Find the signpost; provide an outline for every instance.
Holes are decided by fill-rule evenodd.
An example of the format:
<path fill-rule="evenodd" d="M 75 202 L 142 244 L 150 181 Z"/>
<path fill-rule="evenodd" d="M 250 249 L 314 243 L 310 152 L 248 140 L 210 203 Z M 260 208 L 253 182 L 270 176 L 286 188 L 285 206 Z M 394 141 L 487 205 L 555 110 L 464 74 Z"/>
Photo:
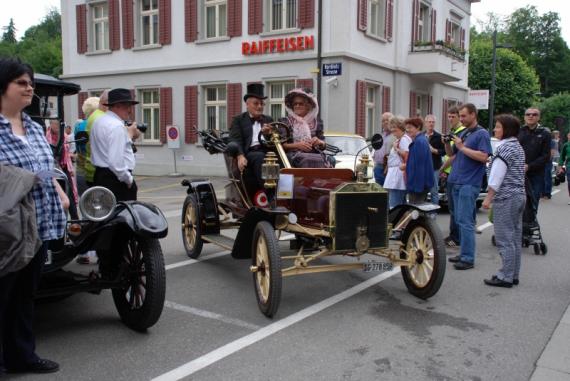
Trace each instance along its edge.
<path fill-rule="evenodd" d="M 489 107 L 489 90 L 470 90 L 468 94 L 468 102 L 474 104 L 477 108 L 479 110 L 487 110 Z"/>
<path fill-rule="evenodd" d="M 168 148 L 172 149 L 174 162 L 174 172 L 168 175 L 174 177 L 182 176 L 182 174 L 177 172 L 176 157 L 176 150 L 180 148 L 180 135 L 179 130 L 177 126 L 168 125 L 166 128 L 167 132 L 167 140 Z"/>
<path fill-rule="evenodd" d="M 324 63 L 322 66 L 322 75 L 325 76 L 337 76 L 342 74 L 342 63 Z"/>

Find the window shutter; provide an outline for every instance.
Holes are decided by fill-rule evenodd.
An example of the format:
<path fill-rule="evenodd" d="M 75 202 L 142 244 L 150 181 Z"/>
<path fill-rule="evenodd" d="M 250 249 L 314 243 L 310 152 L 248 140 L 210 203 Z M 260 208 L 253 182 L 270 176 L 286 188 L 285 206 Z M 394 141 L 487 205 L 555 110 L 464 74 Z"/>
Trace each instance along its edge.
<path fill-rule="evenodd" d="M 385 37 L 388 41 L 392 41 L 393 35 L 393 16 L 394 4 L 394 0 L 386 0 L 386 10 L 385 31 Z"/>
<path fill-rule="evenodd" d="M 366 113 L 366 107 L 365 103 L 366 99 L 366 81 L 356 80 L 356 107 L 355 112 L 356 118 L 355 129 L 355 133 L 364 137 L 365 135 Z"/>
<path fill-rule="evenodd" d="M 134 25 L 133 4 L 132 0 L 122 0 L 122 17 L 123 39 L 123 49 L 132 49 L 134 46 Z"/>
<path fill-rule="evenodd" d="M 88 93 L 86 92 L 79 92 L 78 95 L 78 118 L 81 119 L 85 119 L 85 116 L 82 110 L 82 107 L 84 102 L 88 97 Z"/>
<path fill-rule="evenodd" d="M 411 117 L 415 117 L 416 115 L 417 108 L 416 97 L 416 93 L 412 91 L 410 91 L 410 109 L 409 116 Z"/>
<path fill-rule="evenodd" d="M 171 44 L 171 32 L 172 28 L 171 23 L 172 15 L 171 4 L 171 0 L 159 0 L 159 43 L 162 45 L 167 45 Z"/>
<path fill-rule="evenodd" d="M 447 116 L 448 112 L 448 103 L 447 99 L 443 99 L 443 104 L 442 113 L 443 111 L 442 120 L 442 132 L 443 134 L 447 134 L 449 130 L 448 120 Z"/>
<path fill-rule="evenodd" d="M 77 50 L 78 54 L 83 54 L 87 52 L 87 9 L 86 4 L 76 5 L 76 12 L 77 46 Z"/>
<path fill-rule="evenodd" d="M 368 15 L 368 10 L 367 12 L 368 4 L 368 0 L 358 0 L 358 30 L 363 31 L 367 31 Z"/>
<path fill-rule="evenodd" d="M 227 14 L 228 20 L 227 32 L 229 37 L 237 37 L 242 35 L 242 0 L 228 0 L 228 10 Z"/>
<path fill-rule="evenodd" d="M 433 44 L 435 44 L 436 38 L 436 15 L 436 10 L 434 9 L 432 9 L 431 16 L 431 40 Z"/>
<path fill-rule="evenodd" d="M 445 42 L 447 43 L 451 43 L 451 22 L 448 18 L 446 21 L 446 29 Z"/>
<path fill-rule="evenodd" d="M 412 46 L 416 45 L 415 44 L 419 39 L 419 26 L 420 6 L 420 2 L 419 0 L 415 0 L 413 1 L 412 20 Z"/>
<path fill-rule="evenodd" d="M 315 24 L 315 0 L 300 0 L 299 5 L 299 28 L 313 28 Z"/>
<path fill-rule="evenodd" d="M 309 79 L 297 79 L 296 82 L 295 87 L 305 89 L 305 88 L 310 89 L 311 93 L 313 90 L 313 79 L 311 78 L 307 78 Z"/>
<path fill-rule="evenodd" d="M 430 94 L 428 97 L 428 109 L 427 113 L 429 114 L 433 114 L 433 98 Z"/>
<path fill-rule="evenodd" d="M 184 9 L 185 17 L 185 41 L 190 43 L 197 40 L 198 32 L 198 11 L 197 4 L 198 0 L 185 0 L 185 11 Z"/>
<path fill-rule="evenodd" d="M 120 8 L 119 0 L 108 0 L 109 26 L 109 44 L 110 50 L 120 50 L 120 15 L 119 6 Z"/>
<path fill-rule="evenodd" d="M 198 139 L 198 86 L 185 86 L 185 96 L 184 100 L 185 104 L 185 144 L 193 144 L 197 143 Z"/>
<path fill-rule="evenodd" d="M 383 86 L 382 106 L 382 113 L 389 112 L 391 111 L 391 98 L 390 100 L 391 94 L 391 88 L 387 86 Z"/>
<path fill-rule="evenodd" d="M 465 29 L 461 28 L 460 31 L 460 36 L 461 40 L 460 43 L 460 48 L 463 50 L 465 50 Z"/>
<path fill-rule="evenodd" d="M 160 90 L 160 132 L 159 134 L 160 142 L 164 144 L 167 142 L 166 135 L 166 126 L 172 125 L 172 87 L 161 87 Z"/>
<path fill-rule="evenodd" d="M 260 34 L 263 30 L 263 0 L 248 0 L 248 32 L 250 35 L 255 34 Z"/>
<path fill-rule="evenodd" d="M 233 118 L 242 113 L 242 83 L 229 83 L 227 86 L 227 123 L 228 131 L 231 126 Z"/>

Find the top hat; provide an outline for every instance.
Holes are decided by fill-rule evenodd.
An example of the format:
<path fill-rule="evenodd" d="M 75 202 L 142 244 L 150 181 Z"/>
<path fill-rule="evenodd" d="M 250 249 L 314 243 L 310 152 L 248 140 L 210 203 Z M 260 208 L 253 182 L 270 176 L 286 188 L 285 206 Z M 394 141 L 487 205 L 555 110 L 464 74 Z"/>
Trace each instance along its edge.
<path fill-rule="evenodd" d="M 268 97 L 264 95 L 264 85 L 260 83 L 252 83 L 247 85 L 247 91 L 243 98 L 245 102 L 250 97 L 254 97 L 260 99 L 265 99 Z"/>
<path fill-rule="evenodd" d="M 122 88 L 117 88 L 109 91 L 108 96 L 108 101 L 103 105 L 108 106 L 120 103 L 138 104 L 139 102 L 134 100 L 130 90 Z"/>

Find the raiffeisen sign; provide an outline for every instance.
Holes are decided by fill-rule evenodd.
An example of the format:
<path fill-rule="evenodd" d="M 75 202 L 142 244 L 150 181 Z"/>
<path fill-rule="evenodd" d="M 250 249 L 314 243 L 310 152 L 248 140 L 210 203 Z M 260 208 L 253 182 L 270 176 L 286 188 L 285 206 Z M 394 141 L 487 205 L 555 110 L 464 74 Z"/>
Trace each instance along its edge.
<path fill-rule="evenodd" d="M 304 36 L 267 39 L 256 41 L 246 41 L 242 42 L 242 55 L 256 55 L 278 53 L 282 53 L 309 50 L 314 50 L 314 35 Z"/>

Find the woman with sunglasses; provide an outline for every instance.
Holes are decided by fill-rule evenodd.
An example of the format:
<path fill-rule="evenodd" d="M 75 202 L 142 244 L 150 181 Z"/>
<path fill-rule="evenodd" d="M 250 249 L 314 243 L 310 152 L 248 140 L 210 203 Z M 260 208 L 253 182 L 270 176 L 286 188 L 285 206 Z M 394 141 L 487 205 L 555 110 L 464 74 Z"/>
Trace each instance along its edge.
<path fill-rule="evenodd" d="M 323 128 L 322 120 L 318 119 L 319 107 L 315 95 L 306 89 L 297 88 L 290 91 L 285 98 L 285 106 L 288 116 L 279 121 L 290 126 L 292 135 L 290 141 L 282 144 L 293 167 L 302 167 L 321 168 L 330 166 L 323 155 L 318 151 L 324 149 L 326 145 L 324 141 Z"/>
<path fill-rule="evenodd" d="M 62 237 L 66 223 L 63 207 L 69 206 L 69 201 L 61 188 L 50 175 L 54 168 L 54 162 L 51 149 L 40 125 L 32 121 L 30 117 L 22 111 L 31 104 L 33 95 L 34 75 L 31 67 L 15 59 L 0 59 L 0 163 L 7 166 L 19 167 L 36 174 L 37 180 L 31 191 L 35 212 L 35 221 L 40 241 L 39 248 L 29 263 L 23 267 L 0 277 L 0 374 L 6 371 L 12 373 L 22 372 L 41 373 L 56 372 L 60 366 L 52 361 L 40 358 L 35 352 L 35 339 L 32 327 L 34 315 L 34 298 L 47 254 L 47 242 Z M 7 255 L 4 251 L 0 249 L 0 255 Z"/>

